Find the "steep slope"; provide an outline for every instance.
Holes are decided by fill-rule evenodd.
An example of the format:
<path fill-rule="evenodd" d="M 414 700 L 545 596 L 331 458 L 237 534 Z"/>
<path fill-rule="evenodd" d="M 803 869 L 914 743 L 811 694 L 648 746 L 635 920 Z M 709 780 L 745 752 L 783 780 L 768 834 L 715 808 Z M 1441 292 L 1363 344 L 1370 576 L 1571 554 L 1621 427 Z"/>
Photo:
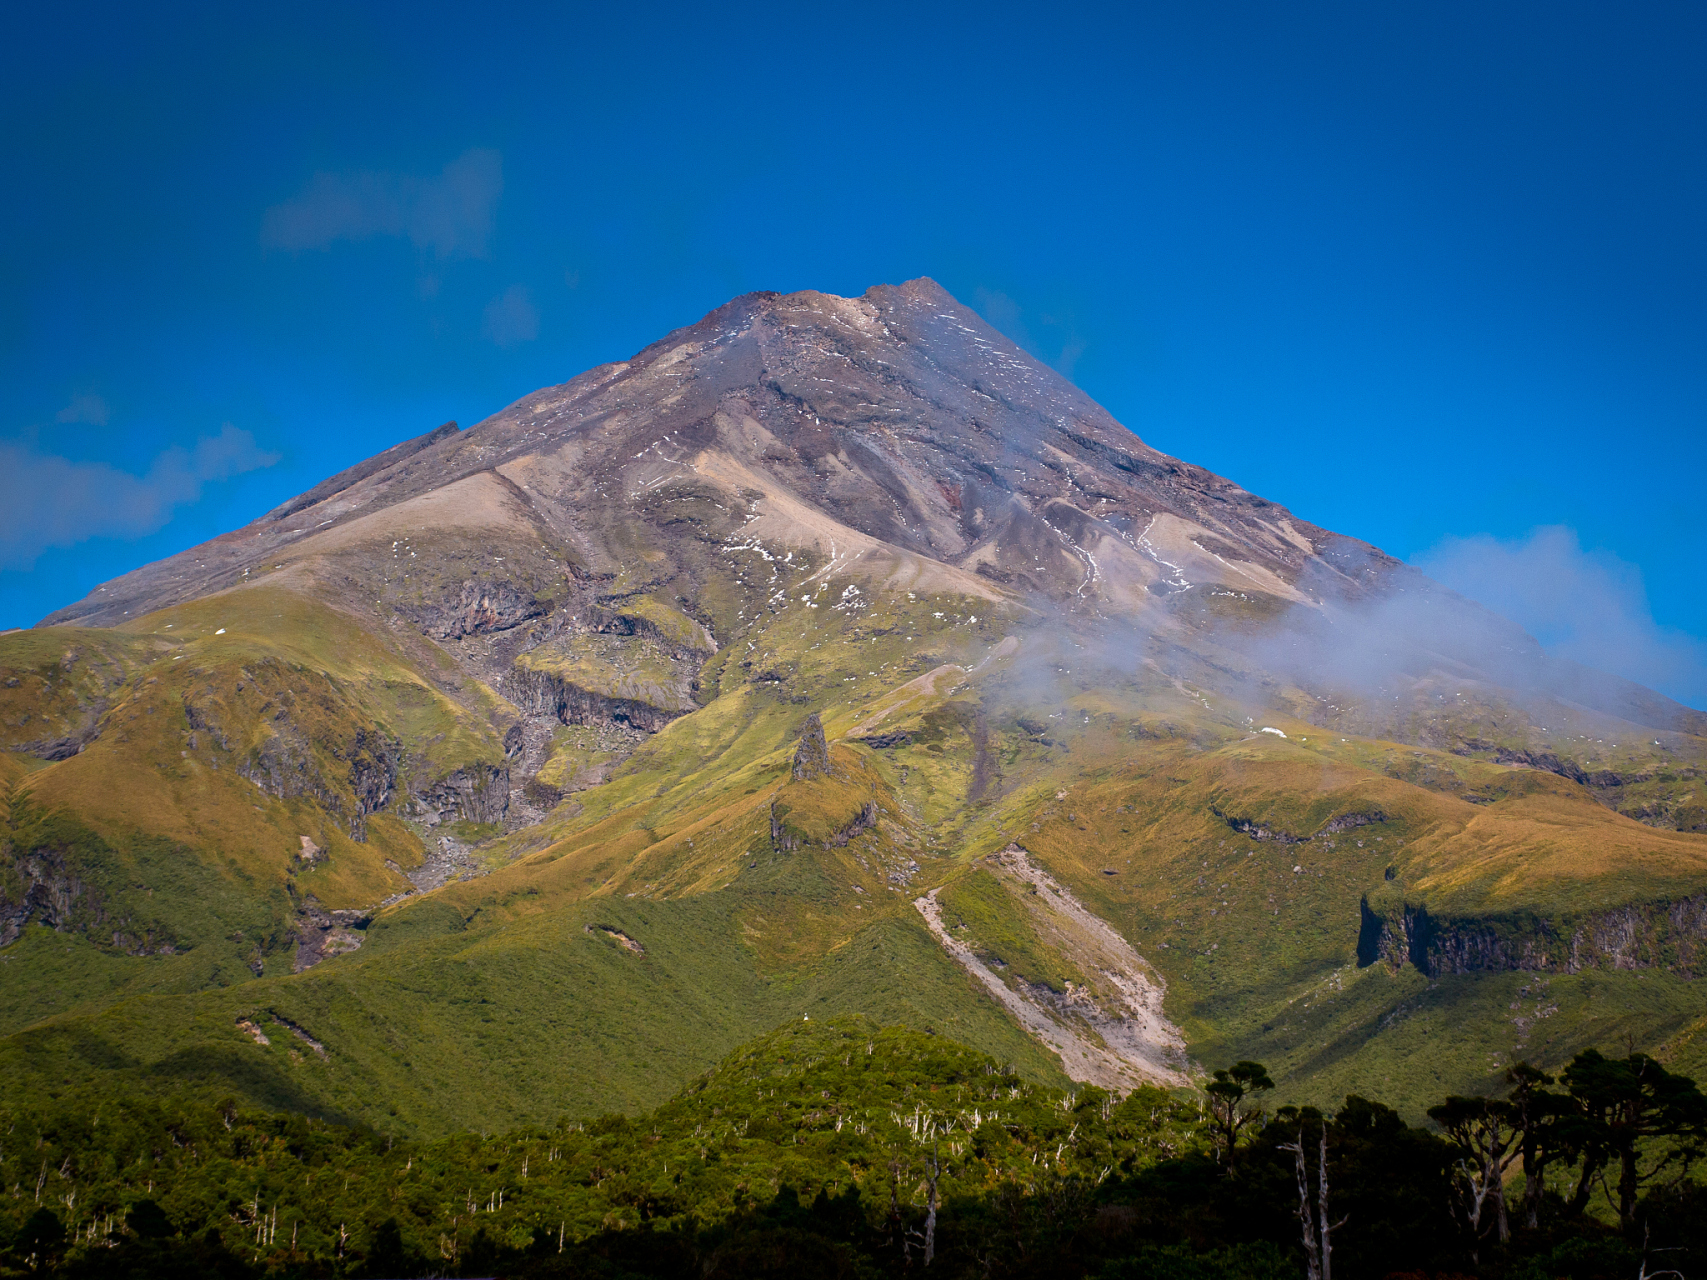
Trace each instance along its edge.
<path fill-rule="evenodd" d="M 936 576 L 976 595 L 989 592 L 966 574 L 1082 595 L 1092 587 L 1116 599 L 1182 579 L 1235 582 L 1299 600 L 1298 579 L 1358 586 L 1392 562 L 1369 549 L 1311 527 L 1216 476 L 1150 451 L 1068 383 L 1028 358 L 927 280 L 849 300 L 817 294 L 749 295 L 637 354 L 526 398 L 468 432 L 410 443 L 399 458 L 370 472 L 362 466 L 235 533 L 107 584 L 47 622 L 111 625 L 291 564 L 362 559 L 348 552 L 391 531 L 448 528 L 562 542 L 571 571 L 618 575 L 635 571 L 626 553 L 635 536 L 680 552 L 681 534 L 741 527 L 757 539 Z M 483 566 L 488 576 L 531 587 L 522 573 Z M 446 618 L 433 619 L 442 628 L 495 629 Z M 1231 558 L 1200 545 L 1217 539 L 1237 549 Z M 461 605 L 461 593 L 420 607 Z"/>
<path fill-rule="evenodd" d="M 426 1130 L 650 1104 L 737 1043 L 783 1019 L 851 1012 L 944 1029 L 1041 1077 L 1175 1080 L 1195 1062 L 1263 1055 L 1295 1097 L 1320 1097 L 1371 1071 L 1397 1100 L 1471 1087 L 1515 1054 L 1555 1059 L 1609 1031 L 1687 1055 L 1707 1009 L 1695 985 L 1707 923 L 1707 717 L 1642 688 L 1548 660 L 1524 634 L 1365 544 L 1320 529 L 1212 474 L 1157 453 L 926 280 L 845 299 L 815 293 L 745 296 L 634 356 L 529 396 L 466 432 L 449 425 L 352 467 L 242 529 L 111 582 L 28 633 L 0 637 L 0 730 L 10 796 L 0 890 L 1 1028 L 12 1077 L 42 1090 L 92 1074 L 140 1090 L 211 1077 L 267 1102 Z M 1465 1051 L 1419 1054 L 1431 1033 Z"/>

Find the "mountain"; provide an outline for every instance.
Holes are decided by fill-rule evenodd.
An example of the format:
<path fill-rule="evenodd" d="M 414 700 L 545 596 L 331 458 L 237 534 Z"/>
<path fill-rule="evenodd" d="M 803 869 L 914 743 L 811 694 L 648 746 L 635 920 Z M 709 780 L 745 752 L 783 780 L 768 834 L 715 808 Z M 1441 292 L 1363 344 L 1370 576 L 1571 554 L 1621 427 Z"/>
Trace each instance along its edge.
<path fill-rule="evenodd" d="M 23 1093 L 214 1088 L 278 1107 L 427 1135 L 654 1105 L 738 1044 L 785 1021 L 855 1013 L 953 1036 L 1045 1083 L 1176 1084 L 1235 1057 L 1265 1060 L 1287 1098 L 1321 1102 L 1364 1082 L 1408 1106 L 1478 1087 L 1519 1057 L 1555 1065 L 1586 1044 L 1630 1043 L 1690 1069 L 1702 1061 L 1707 1020 L 1707 717 L 1639 686 L 1548 658 L 1524 633 L 1363 542 L 1316 527 L 1221 477 L 1157 452 L 926 279 L 847 299 L 816 293 L 746 295 L 633 356 L 530 395 L 466 431 L 448 424 L 356 465 L 239 530 L 108 583 L 30 631 L 0 636 L 0 779 L 10 788 L 0 883 L 0 1060 Z"/>

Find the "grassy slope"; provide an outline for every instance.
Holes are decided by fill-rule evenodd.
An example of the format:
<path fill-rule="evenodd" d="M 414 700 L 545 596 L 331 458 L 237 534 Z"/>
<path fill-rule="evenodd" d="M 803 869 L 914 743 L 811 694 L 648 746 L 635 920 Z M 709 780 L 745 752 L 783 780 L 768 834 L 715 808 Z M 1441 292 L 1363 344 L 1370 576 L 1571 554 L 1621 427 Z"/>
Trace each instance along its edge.
<path fill-rule="evenodd" d="M 664 902 L 598 901 L 493 928 L 460 930 L 460 918 L 426 904 L 415 913 L 438 920 L 400 920 L 361 951 L 296 977 L 262 980 L 229 991 L 133 998 L 93 1016 L 52 1018 L 3 1043 L 4 1068 L 20 1093 L 54 1093 L 65 1082 L 114 1071 L 107 1084 L 147 1092 L 196 1082 L 231 1088 L 258 1103 L 354 1118 L 405 1130 L 489 1129 L 558 1113 L 579 1116 L 652 1105 L 734 1045 L 788 1018 L 864 1011 L 897 1024 L 931 1027 L 1017 1063 L 1033 1078 L 1061 1081 L 1042 1053 L 984 1002 L 907 914 L 892 911 L 813 964 L 783 971 L 765 965 L 742 941 L 737 918 L 764 899 L 764 887 Z M 326 1047 L 324 1060 L 275 1018 L 306 1028 Z M 258 1046 L 235 1024 L 251 1018 L 269 1033 L 270 1045 Z M 605 930 L 619 930 L 645 948 L 637 955 Z"/>
<path fill-rule="evenodd" d="M 716 583 L 700 602 L 717 615 L 724 646 L 701 673 L 703 707 L 651 738 L 612 779 L 558 807 L 543 826 L 483 846 L 492 873 L 382 913 L 363 950 L 310 971 L 198 994 L 95 960 L 27 939 L 11 950 L 43 991 L 56 971 L 83 994 L 0 1049 L 15 1077 L 43 1090 L 92 1071 L 115 1071 L 135 1088 L 206 1075 L 264 1103 L 342 1114 L 426 1132 L 649 1105 L 740 1040 L 792 1016 L 857 1010 L 887 1022 L 937 1026 L 1044 1079 L 1058 1070 L 937 950 L 908 904 L 917 891 L 949 881 L 944 903 L 979 913 L 965 863 L 1016 838 L 1136 945 L 1169 983 L 1168 1009 L 1206 1064 L 1254 1054 L 1272 1063 L 1290 1097 L 1325 1100 L 1366 1080 L 1402 1105 L 1473 1087 L 1519 1053 L 1555 1064 L 1584 1043 L 1658 1045 L 1687 1066 L 1707 1041 L 1698 986 L 1663 974 L 1472 975 L 1429 983 L 1414 971 L 1354 967 L 1361 897 L 1392 891 L 1463 912 L 1533 906 L 1578 910 L 1696 890 L 1707 880 L 1707 838 L 1654 830 L 1619 817 L 1564 779 L 1267 718 L 1291 736 L 1253 735 L 1239 708 L 1157 680 L 1073 680 L 999 664 L 972 682 L 953 675 L 929 691 L 905 684 L 946 662 L 975 663 L 1013 623 L 977 601 L 846 596 L 836 579 L 803 604 L 761 612 L 762 592 Z M 484 727 L 382 643 L 328 612 L 295 617 L 257 593 L 253 623 L 232 628 L 235 595 L 169 612 L 190 658 L 156 657 L 163 697 L 203 688 L 232 663 L 274 658 L 347 692 L 346 705 L 449 758 L 485 750 Z M 158 825 L 193 821 L 204 836 L 232 805 L 233 825 L 217 834 L 280 884 L 301 814 L 245 816 L 162 737 L 99 777 L 170 780 Z M 832 740 L 853 730 L 907 735 L 897 746 L 837 746 L 837 777 L 809 785 L 788 780 L 794 734 L 808 710 L 821 710 Z M 102 746 L 38 774 L 51 793 L 119 829 L 97 796 L 70 783 L 102 758 Z M 815 844 L 843 829 L 869 799 L 882 817 L 843 845 L 785 854 L 771 848 L 771 816 Z M 1229 818 L 1304 837 L 1345 813 L 1380 811 L 1384 820 L 1298 845 L 1240 835 Z M 1040 978 L 1071 976 L 1072 957 L 1026 954 Z M 11 1001 L 12 1027 L 51 1011 L 37 995 Z M 245 1016 L 268 1028 L 271 1044 L 259 1047 L 236 1024 Z M 304 1027 L 326 1047 L 325 1060 L 272 1016 Z M 360 861 L 328 830 L 336 865 Z M 351 879 L 347 901 L 381 887 Z M 600 925 L 639 940 L 636 954 Z"/>
<path fill-rule="evenodd" d="M 951 882 L 939 896 L 945 927 L 955 936 L 968 943 L 985 963 L 996 966 L 1005 979 L 1047 986 L 1058 993 L 1066 991 L 1068 983 L 1085 984 L 1069 958 L 1056 953 L 1044 943 L 1020 906 L 998 878 L 983 868 L 976 868 Z"/>
<path fill-rule="evenodd" d="M 1510 796 L 1476 806 L 1372 771 L 1340 752 L 1261 735 L 1214 745 L 1183 736 L 1131 739 L 1096 721 L 1072 740 L 1053 775 L 1012 797 L 1008 811 L 990 819 L 974 853 L 1013 835 L 1126 935 L 1169 981 L 1168 1009 L 1188 1033 L 1194 1057 L 1209 1064 L 1255 1055 L 1277 1068 L 1284 1092 L 1303 1100 L 1328 1101 L 1366 1078 L 1382 1082 L 1382 1094 L 1411 1105 L 1444 1089 L 1475 1089 L 1520 1056 L 1557 1065 L 1586 1043 L 1663 1045 L 1698 1023 L 1707 995 L 1696 982 L 1663 973 L 1473 974 L 1430 981 L 1411 968 L 1356 967 L 1360 898 L 1397 890 L 1437 911 L 1536 908 L 1567 912 L 1693 891 L 1707 881 L 1707 841 L 1641 826 L 1607 810 L 1564 779 L 1507 769 Z M 1382 812 L 1386 819 L 1298 845 L 1255 839 L 1232 829 L 1215 811 L 1281 832 L 1308 836 L 1342 813 Z M 1431 1038 L 1454 1052 L 1426 1052 Z M 1384 744 L 1363 743 L 1362 752 L 1384 753 Z"/>
<path fill-rule="evenodd" d="M 408 886 L 398 871 L 420 863 L 421 842 L 400 820 L 381 813 L 357 828 L 348 756 L 363 734 L 399 743 L 406 753 L 397 787 L 407 787 L 410 769 L 436 776 L 470 761 L 503 757 L 489 726 L 444 695 L 399 653 L 334 610 L 277 588 L 255 587 L 164 611 L 102 636 L 132 659 L 122 681 L 108 680 L 98 692 L 107 705 L 103 732 L 78 754 L 20 777 L 36 803 L 65 817 L 78 844 L 70 869 L 91 891 L 97 914 L 78 921 L 97 942 L 111 943 L 114 930 L 196 952 L 202 984 L 249 980 L 251 966 L 289 970 L 289 930 L 297 901 L 312 895 L 328 907 L 366 907 Z M 290 757 L 307 793 L 278 799 L 241 775 L 283 732 L 296 736 Z M 40 649 L 91 648 L 83 636 L 29 632 L 0 640 L 0 668 L 29 674 Z M 325 855 L 311 866 L 299 859 L 306 835 Z M 75 691 L 53 693 L 63 703 Z"/>
<path fill-rule="evenodd" d="M 501 841 L 490 852 L 498 871 L 382 916 L 364 949 L 298 976 L 262 979 L 229 991 L 132 997 L 96 1016 L 62 1014 L 11 1040 L 6 1049 L 20 1078 L 41 1089 L 94 1068 L 117 1070 L 137 1089 L 210 1074 L 260 1101 L 439 1129 L 510 1122 L 544 1112 L 588 1113 L 652 1103 L 732 1045 L 794 1014 L 864 1011 L 885 1020 L 940 1027 L 1045 1079 L 1061 1079 L 1051 1059 L 1010 1024 L 934 946 L 890 872 L 927 853 L 913 818 L 872 767 L 870 751 L 838 746 L 835 777 L 806 784 L 787 780 L 793 736 L 804 711 L 787 693 L 741 688 L 655 737 L 622 777 L 559 811 L 553 844 L 509 864 Z M 770 847 L 770 805 L 804 839 L 819 842 L 846 826 L 874 796 L 884 808 L 878 825 L 837 849 L 778 855 Z M 892 664 L 894 659 L 815 653 L 825 638 L 808 611 L 797 609 L 805 674 Z M 266 1024 L 274 1013 L 310 1030 L 328 1050 L 324 1061 L 294 1035 L 274 1033 L 264 1049 L 236 1027 L 240 1017 Z M 619 928 L 647 948 L 636 956 L 599 927 Z"/>

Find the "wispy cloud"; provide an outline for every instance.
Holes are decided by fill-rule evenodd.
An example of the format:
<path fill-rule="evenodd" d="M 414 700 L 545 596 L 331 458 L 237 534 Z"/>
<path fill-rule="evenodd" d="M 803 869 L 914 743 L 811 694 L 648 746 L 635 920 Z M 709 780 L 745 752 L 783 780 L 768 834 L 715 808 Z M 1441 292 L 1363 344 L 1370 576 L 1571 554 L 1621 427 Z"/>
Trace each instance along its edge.
<path fill-rule="evenodd" d="M 274 465 L 281 455 L 262 451 L 250 433 L 227 423 L 218 435 L 200 439 L 191 450 L 175 446 L 157 456 L 145 474 L 138 477 L 100 462 L 76 462 L 15 442 L 0 442 L 0 569 L 29 569 L 46 548 L 69 546 L 96 537 L 139 537 L 162 528 L 177 507 L 199 499 L 204 484 Z"/>
<path fill-rule="evenodd" d="M 1023 321 L 1021 307 L 1013 298 L 1002 292 L 979 287 L 973 292 L 973 305 L 986 321 L 1017 344 L 1028 349 L 1033 348 L 1033 341 L 1028 328 Z"/>
<path fill-rule="evenodd" d="M 61 423 L 104 426 L 108 423 L 110 414 L 108 405 L 101 396 L 90 393 L 80 393 L 73 396 L 69 403 L 57 413 L 56 420 Z"/>
<path fill-rule="evenodd" d="M 1699 707 L 1707 702 L 1707 642 L 1654 620 L 1640 568 L 1607 551 L 1583 549 L 1575 531 L 1561 525 L 1533 529 L 1526 537 L 1506 541 L 1486 535 L 1448 539 L 1412 561 L 1433 578 L 1524 627 L 1551 653 L 1633 680 Z"/>
<path fill-rule="evenodd" d="M 1006 293 L 979 287 L 973 293 L 973 306 L 988 323 L 1025 350 L 1049 364 L 1067 379 L 1072 380 L 1077 362 L 1086 350 L 1086 343 L 1079 336 L 1071 323 L 1049 315 L 1041 316 L 1039 322 L 1045 329 L 1065 332 L 1059 355 L 1052 358 L 1045 353 L 1053 341 L 1046 345 L 1035 339 L 1024 319 L 1021 305 Z"/>
<path fill-rule="evenodd" d="M 361 240 L 376 236 L 407 237 L 419 248 L 432 250 L 441 258 L 457 255 L 484 257 L 503 183 L 501 156 L 496 150 L 475 149 L 465 152 L 434 177 L 367 171 L 317 173 L 299 195 L 266 211 L 261 233 L 262 245 L 295 251 L 324 248 L 339 240 Z"/>
<path fill-rule="evenodd" d="M 485 309 L 483 331 L 486 337 L 502 348 L 538 338 L 539 314 L 527 289 L 520 284 L 512 286 L 489 303 Z"/>

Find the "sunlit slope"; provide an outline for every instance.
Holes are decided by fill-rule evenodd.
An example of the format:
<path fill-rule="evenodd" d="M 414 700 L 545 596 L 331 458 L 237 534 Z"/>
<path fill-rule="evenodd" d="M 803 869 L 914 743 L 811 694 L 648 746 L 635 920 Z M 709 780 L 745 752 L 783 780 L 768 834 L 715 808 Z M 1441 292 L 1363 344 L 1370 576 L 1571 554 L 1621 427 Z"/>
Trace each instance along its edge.
<path fill-rule="evenodd" d="M 565 1111 L 582 1115 L 658 1099 L 730 1046 L 785 1017 L 874 1009 L 913 1025 L 944 1027 L 1045 1078 L 1061 1078 L 1046 1055 L 1003 1018 L 935 948 L 907 903 L 922 876 L 953 861 L 930 845 L 911 808 L 898 799 L 869 747 L 833 744 L 827 776 L 795 781 L 790 766 L 803 708 L 785 688 L 796 675 L 744 685 L 654 736 L 623 776 L 564 805 L 550 821 L 485 845 L 491 873 L 381 912 L 365 932 L 365 946 L 299 975 L 257 979 L 233 990 L 165 998 L 146 994 L 152 974 L 132 980 L 121 1003 L 101 1016 L 54 1017 L 11 1041 L 19 1076 L 37 1088 L 92 1074 L 116 1088 L 154 1088 L 182 1081 L 218 1083 L 279 1104 L 439 1129 Z M 766 651 L 810 671 L 826 631 L 805 624 L 800 652 Z M 981 644 L 932 617 L 921 601 L 914 636 L 930 625 L 943 646 Z M 829 669 L 886 665 L 868 644 Z M 32 931 L 18 959 L 48 954 L 52 935 Z M 276 1021 L 275 1014 L 323 1046 L 325 1057 Z M 337 673 L 357 679 L 354 654 L 341 655 Z M 262 1028 L 270 1043 L 260 1046 L 240 1022 Z"/>
<path fill-rule="evenodd" d="M 131 625 L 144 654 L 84 752 L 33 772 L 32 796 L 71 813 L 140 868 L 144 832 L 182 868 L 173 927 L 204 929 L 184 956 L 118 956 L 81 937 L 67 950 L 33 930 L 15 957 L 79 990 L 67 1010 L 27 983 L 13 999 L 13 1064 L 40 1088 L 80 1074 L 120 1082 L 218 1081 L 264 1101 L 428 1129 L 649 1104 L 743 1037 L 784 1018 L 850 1010 L 953 1032 L 1041 1075 L 1060 1068 L 929 936 L 912 899 L 940 885 L 954 920 L 1012 983 L 1085 986 L 1087 958 L 1010 909 L 980 859 L 1016 842 L 1125 937 L 1166 984 L 1165 1006 L 1200 1063 L 1256 1053 L 1278 1068 L 1285 1088 L 1309 1097 L 1379 1069 L 1399 1099 L 1470 1087 L 1513 1055 L 1555 1057 L 1604 1035 L 1604 991 L 1646 983 L 1620 1004 L 1619 1030 L 1658 1047 L 1703 1012 L 1693 986 L 1663 954 L 1585 959 L 1582 972 L 1425 972 L 1380 929 L 1402 930 L 1408 908 L 1461 929 L 1565 933 L 1604 913 L 1687 899 L 1707 882 L 1707 839 L 1632 823 L 1559 775 L 1329 731 L 1141 666 L 1124 676 L 1074 662 L 1022 606 L 951 594 L 870 593 L 869 578 L 828 574 L 768 609 L 700 665 L 696 708 L 651 733 L 605 782 L 570 794 L 530 826 L 468 832 L 484 874 L 382 907 L 421 856 L 422 827 L 362 806 L 348 777 L 358 733 L 399 745 L 397 782 L 500 759 L 505 699 L 483 685 L 446 681 L 386 636 L 277 585 L 234 591 Z M 220 946 L 246 962 L 229 935 L 285 937 L 306 895 L 373 911 L 361 949 L 296 975 L 268 963 L 171 985 L 170 966 Z M 323 791 L 280 799 L 243 776 L 287 702 Z M 829 774 L 803 781 L 791 773 L 801 723 L 816 710 L 831 737 Z M 1559 1008 L 1529 1041 L 1508 1007 L 1536 980 Z M 1475 1054 L 1417 1056 L 1429 1026 L 1479 1047 Z M 302 835 L 323 852 L 304 864 Z"/>
<path fill-rule="evenodd" d="M 1125 934 L 1168 983 L 1168 1011 L 1186 1029 L 1194 1056 L 1206 1063 L 1257 1055 L 1299 1096 L 1325 1100 L 1373 1071 L 1401 1097 L 1478 1086 L 1521 1056 L 1552 1062 L 1615 1033 L 1656 1048 L 1669 1042 L 1702 1011 L 1697 921 L 1707 874 L 1707 839 L 1648 828 L 1612 813 L 1574 784 L 1551 775 L 1446 758 L 1432 763 L 1471 773 L 1488 802 L 1475 804 L 1377 772 L 1369 765 L 1434 755 L 1375 741 L 1300 742 L 1252 732 L 1212 737 L 1185 717 L 1079 721 L 1050 772 L 984 819 L 968 851 L 976 855 L 1015 840 Z M 1057 985 L 1074 977 L 1072 955 L 1056 955 L 991 918 L 986 941 L 997 954 L 1009 947 L 1016 977 Z M 1420 943 L 1414 952 L 1400 932 L 1408 911 Z M 1427 1052 L 1430 1029 L 1438 1045 L 1460 1045 L 1464 1052 Z"/>
<path fill-rule="evenodd" d="M 1177 631 L 1146 641 L 1111 627 L 1092 643 L 1096 653 L 1146 651 L 1159 668 L 1192 687 L 1260 707 L 1269 721 L 1280 715 L 1299 721 L 1322 742 L 1373 740 L 1388 744 L 1378 768 L 1479 801 L 1476 764 L 1522 765 L 1574 781 L 1601 803 L 1649 826 L 1707 834 L 1707 716 L 1635 684 L 1549 657 L 1533 640 L 1447 592 L 1416 594 L 1410 587 L 1337 613 L 1299 608 L 1247 592 L 1189 591 L 1170 597 L 1168 613 Z M 1396 747 L 1423 748 L 1412 760 Z"/>
<path fill-rule="evenodd" d="M 9 846 L 30 858 L 12 870 L 34 882 L 8 896 L 16 919 L 35 918 L 93 943 L 104 956 L 172 957 L 173 982 L 224 984 L 292 968 L 300 941 L 303 905 L 364 911 L 411 887 L 404 873 L 422 862 L 422 839 L 401 820 L 406 800 L 432 783 L 504 758 L 484 708 L 495 699 L 475 689 L 457 701 L 399 650 L 335 610 L 290 591 L 257 586 L 181 606 L 103 634 L 100 649 L 81 631 L 45 630 L 0 638 L 0 665 L 8 674 L 17 736 L 45 717 L 96 716 L 77 752 L 17 774 Z"/>
<path fill-rule="evenodd" d="M 1188 696 L 1162 677 L 1084 683 L 1021 660 L 1034 635 L 1004 647 L 1008 619 L 970 621 L 976 601 L 900 598 L 868 613 L 791 610 L 705 665 L 709 702 L 650 737 L 611 781 L 576 794 L 539 823 L 480 846 L 489 873 L 379 912 L 359 953 L 210 995 L 135 996 L 100 1016 L 57 1017 L 12 1042 L 18 1069 L 41 1083 L 91 1070 L 130 1080 L 218 1080 L 272 1102 L 430 1128 L 646 1104 L 755 1029 L 821 1007 L 928 1025 L 957 1019 L 955 1035 L 1046 1074 L 1050 1060 L 932 943 L 910 901 L 935 885 L 1018 982 L 1064 985 L 1084 961 L 1002 922 L 978 859 L 1016 841 L 1124 934 L 1167 983 L 1166 1006 L 1201 1062 L 1255 1053 L 1279 1067 L 1285 1087 L 1311 1097 L 1379 1069 L 1397 1098 L 1471 1085 L 1516 1054 L 1556 1057 L 1605 1035 L 1606 992 L 1643 983 L 1639 999 L 1620 997 L 1619 1031 L 1658 1046 L 1702 1012 L 1692 983 L 1665 971 L 1428 974 L 1380 949 L 1359 966 L 1367 915 L 1422 906 L 1439 919 L 1573 922 L 1597 912 L 1688 897 L 1707 880 L 1707 840 L 1631 823 L 1557 775 L 1318 731 L 1291 719 L 1259 727 L 1233 701 Z M 138 807 L 188 846 L 217 819 L 221 785 L 246 809 L 254 880 L 271 873 L 297 886 L 348 856 L 329 829 L 327 865 L 290 872 L 303 808 L 275 816 L 233 768 L 198 765 L 174 739 L 121 729 L 38 774 L 42 793 L 111 824 L 116 808 L 71 790 L 80 768 L 123 779 L 124 748 L 156 753 L 127 767 L 202 790 L 152 793 Z M 137 687 L 180 702 L 229 666 L 294 661 L 371 698 L 377 723 L 400 676 L 380 645 L 349 635 L 314 654 L 336 614 L 290 627 L 295 643 L 247 638 L 228 598 L 172 614 L 188 658 L 163 650 Z M 797 732 L 809 709 L 822 709 L 832 736 L 830 776 L 801 782 L 790 776 Z M 1559 1008 L 1527 1042 L 1508 1005 L 1538 980 Z M 1477 1054 L 1416 1056 L 1433 1018 L 1433 1034 L 1476 1043 Z M 256 608 L 285 623 L 286 605 L 256 592 Z M 169 828 L 175 814 L 198 814 L 199 828 Z"/>

